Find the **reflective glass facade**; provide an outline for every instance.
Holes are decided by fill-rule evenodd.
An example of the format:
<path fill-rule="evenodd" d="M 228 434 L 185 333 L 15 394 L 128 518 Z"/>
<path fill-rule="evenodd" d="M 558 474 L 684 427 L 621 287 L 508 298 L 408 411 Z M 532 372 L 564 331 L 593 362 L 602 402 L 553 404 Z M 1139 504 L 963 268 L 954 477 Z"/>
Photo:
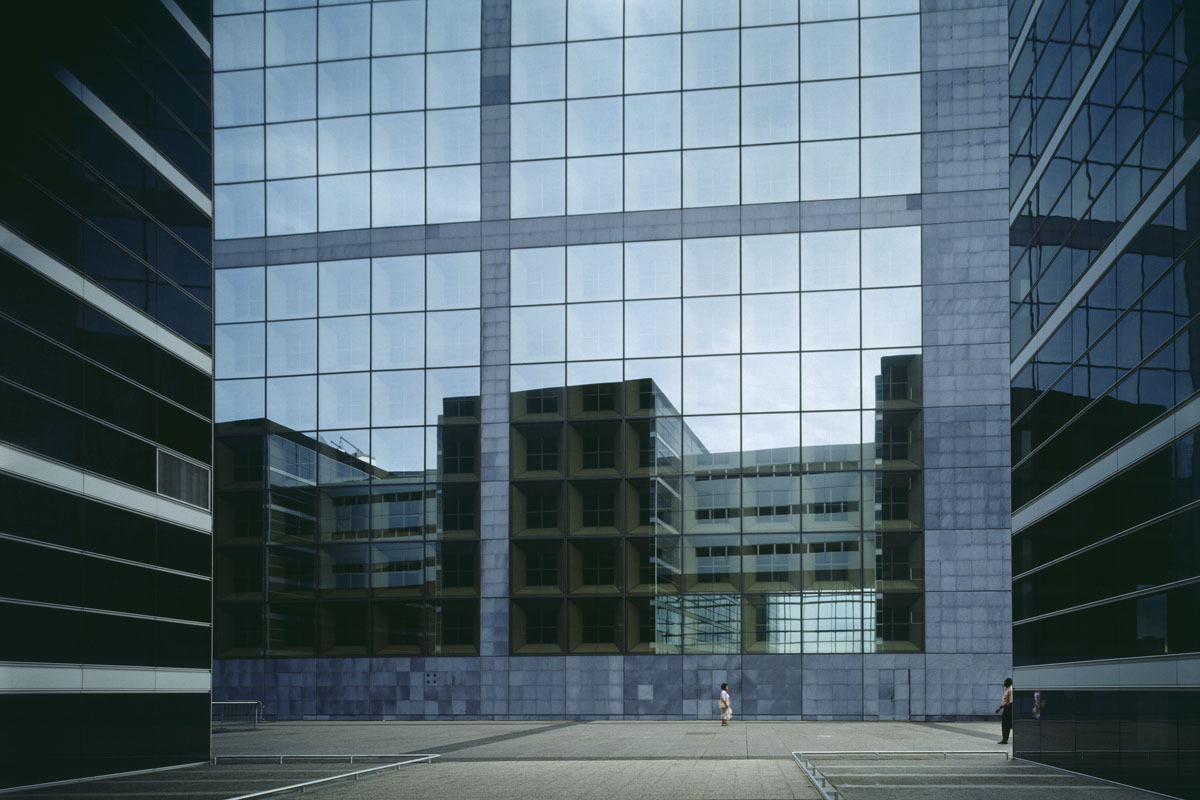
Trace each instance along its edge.
<path fill-rule="evenodd" d="M 1197 796 L 1197 612 L 1200 606 L 1196 503 L 1200 496 L 1192 464 L 1197 435 L 1197 255 L 1197 174 L 1195 48 L 1197 29 L 1195 10 L 1185 3 L 1113 3 L 1017 4 L 1012 14 L 1011 249 L 1013 568 L 1014 665 L 1017 694 L 1016 747 L 1019 755 L 1178 796 Z"/>
<path fill-rule="evenodd" d="M 211 675 L 212 268 L 209 18 L 208 4 L 148 1 L 118 4 L 37 4 L 9 10 L 11 35 L 0 57 L 6 112 L 0 131 L 0 533 L 0 715 L 5 730 L 0 750 L 0 789 L 202 762 L 208 760 Z"/>
<path fill-rule="evenodd" d="M 955 24 L 979 22 L 988 59 L 1003 58 L 1000 7 L 922 16 L 919 2 L 409 0 L 317 6 L 229 1 L 214 8 L 218 684 L 260 687 L 272 714 L 400 716 L 705 715 L 692 671 L 765 669 L 764 686 L 799 685 L 806 663 L 813 689 L 747 713 L 828 717 L 961 716 L 1007 666 L 1006 611 L 983 569 L 927 567 L 970 559 L 971 547 L 999 556 L 1007 509 L 1007 474 L 998 462 L 1003 393 L 973 398 L 972 375 L 993 383 L 1008 363 L 1001 280 L 986 273 L 1004 250 L 996 202 L 1005 185 L 999 151 L 957 172 L 949 160 L 970 137 L 1002 133 L 1003 81 L 974 77 L 950 50 Z M 322 656 L 348 656 L 373 687 L 387 671 L 406 688 L 317 700 L 272 678 L 281 666 L 318 681 Z M 644 669 L 637 694 L 560 697 L 564 668 L 620 685 L 627 670 Z M 950 656 L 966 652 L 976 676 L 962 703 L 925 702 L 957 670 Z M 454 692 L 402 676 L 454 672 Z M 949 96 L 972 82 L 985 114 Z M 967 481 L 990 480 L 997 496 L 971 495 Z M 970 314 L 993 315 L 970 336 Z"/>

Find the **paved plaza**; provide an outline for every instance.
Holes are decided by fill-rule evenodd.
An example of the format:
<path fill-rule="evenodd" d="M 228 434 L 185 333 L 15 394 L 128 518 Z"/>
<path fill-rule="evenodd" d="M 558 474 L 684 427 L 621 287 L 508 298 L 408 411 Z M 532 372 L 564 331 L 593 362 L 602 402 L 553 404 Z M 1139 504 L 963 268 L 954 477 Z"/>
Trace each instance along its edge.
<path fill-rule="evenodd" d="M 1055 800 L 1066 797 L 1136 800 L 1152 795 L 1006 758 L 1008 748 L 996 744 L 998 724 L 989 722 L 736 722 L 723 729 L 717 721 L 344 722 L 338 721 L 268 722 L 256 730 L 215 732 L 212 743 L 217 764 L 113 780 L 54 787 L 22 795 L 41 800 L 173 797 L 220 800 L 385 763 L 384 757 L 413 753 L 440 753 L 435 761 L 309 790 L 325 800 L 390 800 L 397 797 L 497 800 L 642 800 L 646 798 L 749 799 L 802 798 L 817 800 L 821 797 L 791 756 L 791 752 L 862 751 L 855 755 L 809 755 L 845 800 L 989 800 L 1017 796 L 1027 800 Z M 223 759 L 233 756 L 374 756 L 362 763 L 324 759 L 277 764 Z M 970 755 L 876 758 L 874 751 L 973 751 Z"/>

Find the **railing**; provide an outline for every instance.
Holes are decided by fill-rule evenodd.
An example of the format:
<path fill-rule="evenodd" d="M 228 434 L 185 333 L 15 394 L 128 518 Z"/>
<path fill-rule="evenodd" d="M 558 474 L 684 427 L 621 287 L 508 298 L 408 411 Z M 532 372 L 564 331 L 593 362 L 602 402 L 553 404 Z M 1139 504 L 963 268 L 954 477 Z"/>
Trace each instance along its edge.
<path fill-rule="evenodd" d="M 431 763 L 433 759 L 440 757 L 440 754 L 396 754 L 392 755 L 253 755 L 221 756 L 212 758 L 213 765 L 222 760 L 249 760 L 278 759 L 278 763 L 283 764 L 286 759 L 301 761 L 336 759 L 348 759 L 352 765 L 355 759 L 389 759 L 398 758 L 402 760 L 364 769 L 229 798 L 228 800 L 252 800 L 292 792 L 304 793 L 308 788 L 344 780 L 358 780 L 362 777 L 393 769 L 399 770 L 406 766 L 419 763 Z"/>
<path fill-rule="evenodd" d="M 212 706 L 212 722 L 215 727 L 223 728 L 228 724 L 252 725 L 256 730 L 262 718 L 262 709 L 263 705 L 261 701 L 213 701 Z"/>
<path fill-rule="evenodd" d="M 941 755 L 944 760 L 948 760 L 949 756 L 966 756 L 1001 755 L 1006 760 L 1010 759 L 1007 751 L 954 751 L 932 750 L 830 750 L 828 751 L 809 751 L 805 754 L 794 750 L 791 755 L 807 778 L 824 800 L 844 800 L 844 797 L 812 763 L 810 756 L 851 756 L 862 757 L 871 756 L 878 761 L 881 756 L 892 757 L 926 756 Z"/>

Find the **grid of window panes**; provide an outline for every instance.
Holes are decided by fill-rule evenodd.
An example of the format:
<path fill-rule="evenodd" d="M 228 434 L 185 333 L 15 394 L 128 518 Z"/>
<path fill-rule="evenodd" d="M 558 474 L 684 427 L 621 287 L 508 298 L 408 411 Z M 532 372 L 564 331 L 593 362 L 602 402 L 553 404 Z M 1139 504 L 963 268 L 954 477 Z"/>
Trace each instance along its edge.
<path fill-rule="evenodd" d="M 518 249 L 511 250 L 511 526 L 512 648 L 517 652 L 848 652 L 922 648 L 921 309 L 919 227 L 886 228 Z"/>
<path fill-rule="evenodd" d="M 431 223 L 479 220 L 480 0 L 400 0 L 315 6 L 315 0 L 292 2 L 253 0 L 216 0 L 213 21 L 215 237 L 219 239 Z"/>
<path fill-rule="evenodd" d="M 477 652 L 478 614 L 480 280 L 478 252 L 227 268 L 216 271 L 216 415 L 224 475 L 216 495 L 218 611 L 228 620 L 216 652 L 231 655 L 466 653 Z M 259 633 L 265 604 L 267 640 Z"/>
<path fill-rule="evenodd" d="M 513 218 L 907 194 L 920 192 L 920 112 L 919 3 L 914 0 L 716 0 L 627 2 L 622 16 L 621 0 L 513 0 L 511 66 L 511 205 Z"/>

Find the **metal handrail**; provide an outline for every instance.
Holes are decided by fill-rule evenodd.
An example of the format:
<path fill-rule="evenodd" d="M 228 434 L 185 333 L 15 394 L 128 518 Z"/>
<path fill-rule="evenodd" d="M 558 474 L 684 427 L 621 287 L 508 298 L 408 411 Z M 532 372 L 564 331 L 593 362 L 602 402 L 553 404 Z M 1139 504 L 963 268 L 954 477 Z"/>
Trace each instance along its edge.
<path fill-rule="evenodd" d="M 348 760 L 351 765 L 355 759 L 420 759 L 440 757 L 440 754 L 344 754 L 244 754 L 213 756 L 209 763 L 216 765 L 221 760 L 277 760 L 282 765 L 286 759 L 301 761 L 309 761 L 322 759 L 333 760 Z"/>
<path fill-rule="evenodd" d="M 841 800 L 841 795 L 815 767 L 808 759 L 798 752 L 793 752 L 792 755 L 805 776 L 820 795 L 823 800 Z"/>
<path fill-rule="evenodd" d="M 255 798 L 262 798 L 294 791 L 305 792 L 307 788 L 337 781 L 350 779 L 357 780 L 362 776 L 394 768 L 398 770 L 404 766 L 422 762 L 431 763 L 432 759 L 440 757 L 440 754 L 423 754 L 405 761 L 397 762 L 348 773 L 308 781 L 230 798 L 227 800 L 251 800 Z M 250 758 L 256 756 L 227 756 L 223 758 Z M 286 756 L 290 758 L 304 758 L 304 756 Z M 284 756 L 280 756 L 281 762 Z"/>
<path fill-rule="evenodd" d="M 977 751 L 963 750 L 957 751 L 929 750 L 827 750 L 825 751 L 792 751 L 791 755 L 806 777 L 821 796 L 822 800 L 843 800 L 844 797 L 814 765 L 808 756 L 831 756 L 840 755 L 863 756 L 871 755 L 878 761 L 881 755 L 890 756 L 941 755 L 945 761 L 951 755 L 977 756 L 982 755 L 1002 755 L 1007 761 L 1010 757 L 1007 751 Z"/>
<path fill-rule="evenodd" d="M 211 706 L 254 706 L 254 714 L 253 725 L 256 730 L 263 716 L 263 710 L 264 706 L 262 700 L 250 700 L 248 701 L 212 701 Z M 227 724 L 223 714 L 220 720 L 212 720 L 218 722 L 222 725 Z"/>

